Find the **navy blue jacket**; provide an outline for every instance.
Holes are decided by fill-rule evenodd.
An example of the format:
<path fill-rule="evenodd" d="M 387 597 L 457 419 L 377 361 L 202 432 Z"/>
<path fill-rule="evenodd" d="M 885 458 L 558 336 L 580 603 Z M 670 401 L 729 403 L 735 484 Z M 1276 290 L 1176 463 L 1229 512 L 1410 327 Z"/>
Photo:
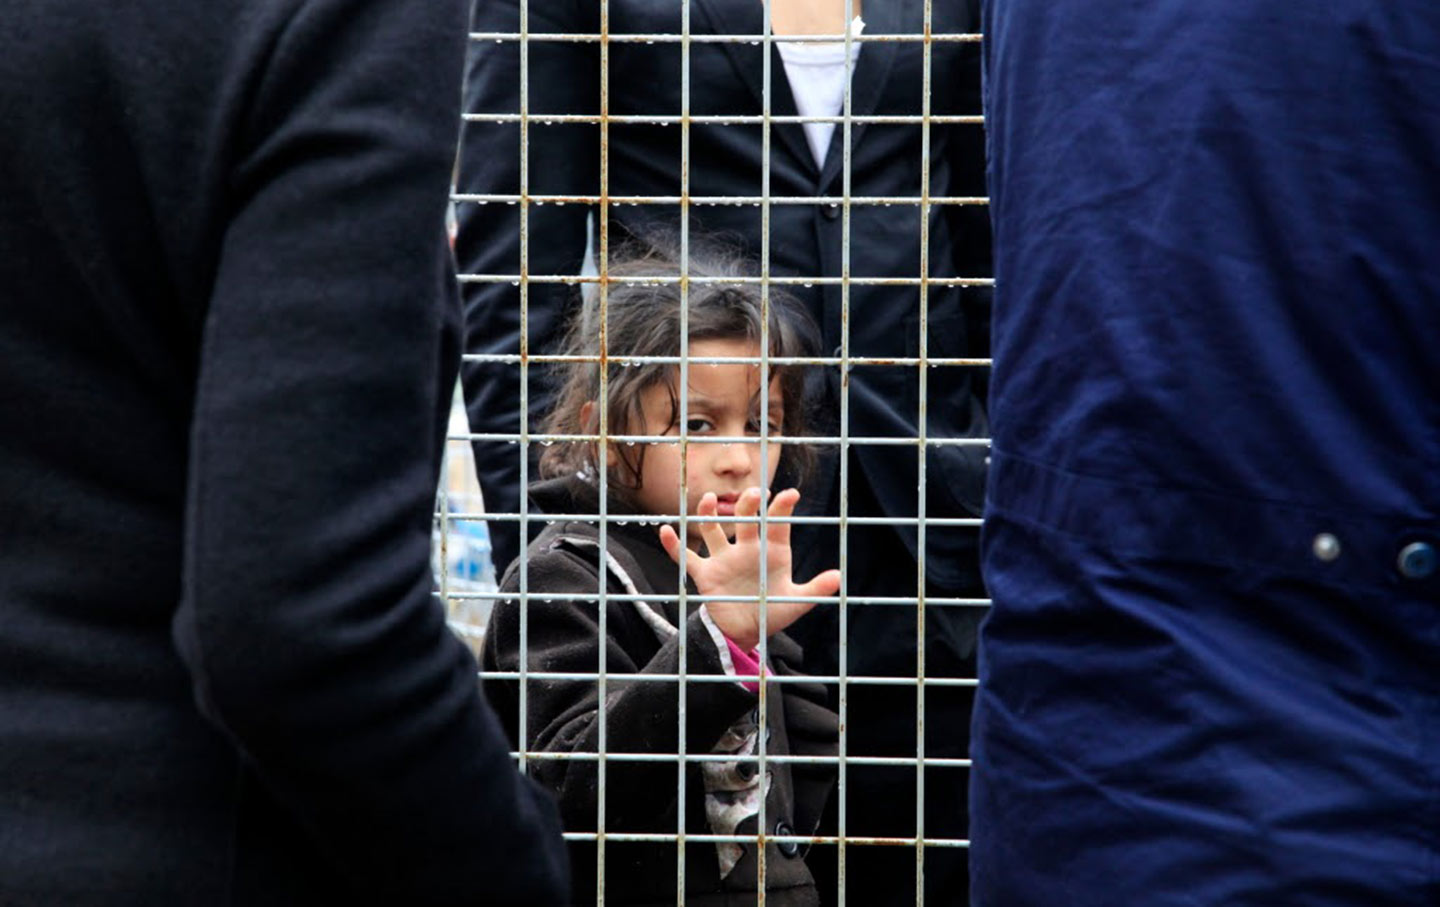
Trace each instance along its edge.
<path fill-rule="evenodd" d="M 974 741 L 972 874 L 978 904 L 1436 904 L 1440 894 L 1440 446 L 1440 6 L 1431 1 L 1161 0 L 991 0 L 986 15 L 990 171 L 997 272 L 992 462 L 983 557 L 995 606 L 984 627 Z"/>
<path fill-rule="evenodd" d="M 563 845 L 549 798 L 515 774 L 502 729 L 480 699 L 474 661 L 448 631 L 429 574 L 430 523 L 443 433 L 457 368 L 460 312 L 442 224 L 455 137 L 465 23 L 463 0 L 178 0 L 138 0 L 104 7 L 43 0 L 7 2 L 0 37 L 0 665 L 0 904 L 95 905 L 558 903 L 565 890 Z"/>

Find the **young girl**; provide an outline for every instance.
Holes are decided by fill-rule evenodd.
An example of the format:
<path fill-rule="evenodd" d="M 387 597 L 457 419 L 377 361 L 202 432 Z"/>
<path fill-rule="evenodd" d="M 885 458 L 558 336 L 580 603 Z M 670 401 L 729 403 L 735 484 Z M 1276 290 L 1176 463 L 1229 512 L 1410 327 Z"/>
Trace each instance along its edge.
<path fill-rule="evenodd" d="M 833 784 L 833 765 L 767 762 L 759 778 L 759 689 L 756 681 L 715 681 L 713 675 L 760 675 L 760 549 L 758 512 L 767 497 L 770 519 L 789 518 L 800 496 L 794 488 L 768 493 L 779 466 L 797 478 L 805 471 L 807 448 L 779 441 L 803 434 L 803 374 L 797 366 L 771 365 L 768 387 L 760 387 L 761 296 L 755 284 L 691 283 L 688 296 L 689 356 L 748 358 L 750 363 L 689 363 L 686 388 L 674 363 L 628 363 L 630 357 L 677 356 L 681 351 L 679 286 L 616 283 L 608 291 L 606 328 L 609 361 L 605 399 L 600 401 L 599 361 L 567 363 L 547 432 L 561 435 L 598 434 L 603 404 L 609 435 L 671 436 L 677 441 L 606 445 L 607 513 L 631 517 L 608 522 L 604 552 L 595 520 L 559 517 L 527 547 L 528 671 L 551 673 L 595 673 L 603 644 L 607 675 L 676 675 L 682 634 L 688 647 L 684 746 L 688 754 L 732 754 L 734 760 L 687 763 L 681 803 L 675 761 L 607 761 L 604 785 L 605 893 L 608 903 L 675 903 L 677 866 L 675 843 L 611 840 L 609 835 L 678 833 L 682 808 L 686 834 L 757 835 L 762 798 L 767 837 L 765 883 L 769 904 L 818 904 L 816 880 L 806 862 L 809 846 L 785 837 L 815 835 Z M 592 754 L 600 750 L 601 710 L 597 680 L 527 679 L 523 730 L 517 681 L 486 680 L 486 691 L 518 747 L 547 754 Z M 676 681 L 607 679 L 604 708 L 606 754 L 678 753 L 679 689 Z M 834 756 L 838 725 L 819 684 L 784 682 L 767 688 L 766 755 Z M 757 845 L 754 841 L 686 844 L 685 895 L 690 905 L 752 903 L 759 883 Z M 561 442 L 546 449 L 531 497 L 545 514 L 599 514 L 601 450 L 594 441 Z M 557 793 L 567 832 L 597 831 L 597 759 L 590 757 L 554 759 L 542 755 L 529 761 L 530 774 Z M 791 578 L 790 525 L 777 521 L 766 526 L 767 596 L 827 597 L 839 591 L 839 572 L 831 569 L 802 584 Z M 813 356 L 815 328 L 797 302 L 773 292 L 769 304 L 768 353 L 774 357 Z M 810 601 L 767 602 L 765 675 L 794 675 L 802 653 L 781 631 L 813 606 Z M 488 629 L 483 662 L 489 672 L 521 669 L 521 602 L 498 603 Z M 735 600 L 690 604 L 682 617 L 677 599 L 636 602 L 635 595 L 677 596 L 681 540 L 674 522 L 688 513 L 687 589 L 694 595 L 735 596 Z M 599 310 L 592 299 L 569 326 L 567 354 L 599 356 Z M 585 904 L 596 898 L 595 843 L 572 843 L 573 900 Z M 652 250 L 611 267 L 613 277 L 677 276 L 675 257 Z M 739 277 L 737 263 L 691 251 L 691 276 Z M 521 589 L 521 562 L 514 563 L 501 581 L 505 592 Z M 607 592 L 605 637 L 600 637 L 598 596 L 602 578 Z M 688 436 L 683 473 L 678 438 Z M 754 521 L 706 521 L 719 515 Z M 745 441 L 706 443 L 727 436 Z"/>

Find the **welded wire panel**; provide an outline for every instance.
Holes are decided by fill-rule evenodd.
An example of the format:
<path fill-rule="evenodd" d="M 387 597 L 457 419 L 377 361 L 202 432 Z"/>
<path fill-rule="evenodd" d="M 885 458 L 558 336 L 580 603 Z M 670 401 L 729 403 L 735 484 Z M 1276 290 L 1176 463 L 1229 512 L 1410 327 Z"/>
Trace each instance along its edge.
<path fill-rule="evenodd" d="M 964 850 L 965 728 L 975 672 L 936 647 L 989 605 L 977 577 L 956 566 L 978 537 L 986 434 L 981 410 L 988 371 L 988 257 L 978 70 L 980 37 L 958 5 L 836 2 L 833 31 L 794 34 L 778 0 L 612 0 L 575 4 L 479 3 L 473 32 L 456 188 L 457 253 L 466 305 L 465 406 L 452 423 L 436 517 L 437 576 L 455 628 L 485 657 L 484 683 L 514 739 L 519 767 L 558 791 L 578 877 L 598 902 L 694 900 L 704 880 L 741 872 L 759 904 L 776 897 L 802 861 L 827 903 L 953 903 Z M 802 507 L 792 516 L 722 514 L 701 522 L 677 504 L 714 483 L 711 463 L 741 450 L 760 473 L 778 458 L 781 480 L 800 480 L 798 439 L 778 429 L 767 387 L 798 372 L 812 412 L 803 440 L 816 462 L 801 484 Z M 835 595 L 787 596 L 763 570 L 749 594 L 705 594 L 685 582 L 707 523 L 735 532 L 758 522 L 758 562 L 768 561 L 775 526 L 788 526 L 805 569 L 840 568 Z M 716 352 L 692 322 L 716 289 L 754 297 L 761 313 L 750 346 Z M 755 430 L 717 432 L 693 388 L 734 368 L 755 375 Z M 840 54 L 843 90 L 834 109 L 798 111 L 794 67 L 781 45 Z M 674 349 L 631 350 L 622 310 L 641 291 L 676 295 Z M 673 388 L 673 428 L 635 424 L 636 413 L 604 402 L 647 368 Z M 756 667 L 738 669 L 707 608 L 741 600 L 757 605 Z M 789 698 L 810 689 L 833 714 L 834 736 L 823 752 L 797 752 Z M 518 492 L 549 476 L 570 450 L 589 451 L 581 477 L 594 496 L 557 505 Z M 678 563 L 648 570 L 641 592 L 624 548 L 665 521 L 678 532 Z M 730 749 L 693 729 L 716 724 L 708 709 L 752 686 L 750 735 Z M 674 518 L 636 508 L 644 465 L 674 459 Z M 567 374 L 594 372 L 593 407 L 566 429 L 553 420 Z M 815 319 L 818 346 L 776 354 L 774 331 L 793 302 Z M 666 243 L 677 267 L 647 274 L 627 264 L 638 238 Z M 559 547 L 595 568 L 590 581 L 557 589 L 549 568 Z M 718 276 L 695 264 L 721 245 L 744 265 Z M 815 606 L 790 632 L 772 637 L 773 620 L 802 601 Z M 561 332 L 581 308 L 590 313 L 583 354 Z M 803 824 L 797 791 L 800 779 L 825 778 Z M 829 151 L 808 146 L 812 125 L 829 124 Z M 627 702 L 656 702 L 638 731 Z M 782 670 L 796 646 L 804 638 L 803 671 Z M 757 779 L 743 796 L 722 786 L 740 775 Z M 875 819 L 877 801 L 891 807 L 886 824 Z M 555 633 L 574 643 L 556 656 Z M 556 713 L 556 690 L 573 698 Z"/>

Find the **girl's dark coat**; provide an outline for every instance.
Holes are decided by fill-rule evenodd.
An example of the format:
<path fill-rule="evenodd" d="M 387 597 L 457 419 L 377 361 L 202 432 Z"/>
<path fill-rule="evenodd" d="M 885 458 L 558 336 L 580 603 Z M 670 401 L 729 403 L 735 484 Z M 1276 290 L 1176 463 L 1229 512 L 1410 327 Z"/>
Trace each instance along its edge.
<path fill-rule="evenodd" d="M 539 672 L 594 672 L 598 670 L 599 602 L 544 598 L 548 594 L 597 593 L 601 574 L 600 535 L 596 522 L 563 518 L 548 527 L 528 548 L 527 604 L 512 599 L 498 603 L 489 625 L 483 660 L 487 671 L 519 671 L 521 610 L 528 607 L 528 669 Z M 609 523 L 604 671 L 609 675 L 677 674 L 681 663 L 679 634 L 663 641 L 630 597 L 626 576 L 641 595 L 675 593 L 679 570 L 660 546 L 654 525 Z M 521 725 L 530 750 L 549 754 L 596 753 L 601 731 L 598 685 L 594 680 L 526 680 L 526 714 L 520 715 L 518 681 L 492 678 L 484 687 L 513 741 L 521 739 Z M 685 753 L 708 754 L 727 728 L 757 711 L 759 697 L 734 682 L 696 679 L 725 673 L 717 647 L 692 604 L 689 618 L 680 621 L 677 601 L 649 603 L 674 626 L 683 626 L 687 661 Z M 606 679 L 605 752 L 610 753 L 679 753 L 677 682 Z M 679 783 L 674 761 L 605 763 L 605 833 L 676 833 Z M 838 724 L 818 683 L 770 683 L 767 692 L 767 755 L 835 755 Z M 604 882 L 607 902 L 631 904 L 676 902 L 677 851 L 674 844 L 606 841 Z M 765 810 L 766 834 L 815 834 L 833 785 L 833 765 L 767 764 L 773 779 Z M 686 903 L 706 905 L 754 903 L 757 861 L 753 843 L 722 882 L 715 843 L 698 841 L 685 847 Z M 529 774 L 557 793 L 567 832 L 594 832 L 597 827 L 597 761 L 530 758 Z M 818 904 L 816 884 L 804 858 L 809 847 L 770 843 L 766 847 L 767 904 Z M 594 514 L 598 498 L 585 482 L 569 479 L 540 483 L 531 492 L 549 514 Z M 571 844 L 574 903 L 591 903 L 597 890 L 595 843 Z M 708 834 L 700 769 L 693 762 L 684 773 L 685 830 L 692 834 Z M 782 633 L 769 638 L 768 655 L 773 674 L 794 677 L 802 652 Z M 502 590 L 519 590 L 521 566 L 517 560 L 502 579 Z M 741 822 L 738 833 L 756 833 L 756 819 Z"/>

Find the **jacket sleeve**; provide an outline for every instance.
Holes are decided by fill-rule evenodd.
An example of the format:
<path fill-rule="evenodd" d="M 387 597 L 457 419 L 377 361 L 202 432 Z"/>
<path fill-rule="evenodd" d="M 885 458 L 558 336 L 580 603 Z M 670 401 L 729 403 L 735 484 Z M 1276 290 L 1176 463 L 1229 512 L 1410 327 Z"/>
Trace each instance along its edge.
<path fill-rule="evenodd" d="M 993 277 L 991 232 L 988 205 L 951 205 L 948 213 L 954 245 L 952 251 L 957 275 L 964 277 Z M 951 176 L 950 195 L 979 197 L 987 195 L 985 131 L 980 125 L 957 124 L 947 127 L 952 132 L 947 143 Z M 961 292 L 967 344 L 965 356 L 984 359 L 990 355 L 990 329 L 993 292 L 990 287 L 964 287 Z M 982 114 L 982 53 L 979 44 L 965 44 L 961 58 L 956 109 L 945 113 L 970 116 Z M 975 369 L 974 393 L 983 406 L 988 396 L 989 369 Z M 978 0 L 966 0 L 969 13 L 968 31 L 978 32 L 982 26 Z"/>
<path fill-rule="evenodd" d="M 532 557 L 528 602 L 505 601 L 498 604 L 487 632 L 485 667 L 516 672 L 520 663 L 520 608 L 529 608 L 527 658 L 530 671 L 595 674 L 599 664 L 598 602 L 544 601 L 545 592 L 596 593 L 597 568 L 578 555 L 562 549 Z M 531 752 L 564 753 L 598 753 L 602 715 L 596 680 L 528 680 L 525 733 Z M 608 680 L 604 708 L 607 753 L 678 753 L 678 684 L 672 680 Z M 607 764 L 606 828 L 612 831 L 673 831 L 676 820 L 676 772 L 674 762 L 613 762 Z M 707 753 L 734 722 L 756 707 L 759 698 L 736 684 L 704 681 L 686 685 L 686 752 Z M 627 599 L 607 600 L 606 674 L 676 674 L 679 668 L 679 640 L 676 634 L 648 659 L 636 659 L 634 637 L 653 633 Z M 565 828 L 571 832 L 596 829 L 597 763 L 593 760 L 544 759 L 532 761 L 532 775 L 558 794 Z M 687 636 L 689 674 L 725 674 L 717 647 L 696 612 L 682 627 Z"/>
<path fill-rule="evenodd" d="M 839 720 L 837 715 L 827 704 L 827 691 L 822 683 L 787 683 L 781 686 L 789 751 L 796 756 L 817 756 L 832 759 L 838 755 Z M 828 761 L 820 764 L 798 763 L 790 765 L 794 792 L 794 827 L 804 834 L 815 832 L 829 834 L 834 828 L 821 828 L 826 805 L 834 791 L 837 771 L 836 764 Z M 797 676 L 802 658 L 798 647 L 786 635 L 787 651 L 783 656 L 781 646 L 772 636 L 771 658 L 777 675 Z"/>
<path fill-rule="evenodd" d="M 564 849 L 549 798 L 516 773 L 497 722 L 480 697 L 473 660 L 446 628 L 442 607 L 431 594 L 430 526 L 445 411 L 453 378 L 458 299 L 442 226 L 451 161 L 465 20 L 464 1 L 306 0 L 277 23 L 234 128 L 228 224 L 219 248 L 199 359 L 188 467 L 183 578 L 173 632 L 203 713 L 229 737 L 244 762 L 307 829 L 356 888 L 378 901 L 399 904 L 560 903 L 566 890 Z"/>
<path fill-rule="evenodd" d="M 530 40 L 526 72 L 522 74 L 519 42 L 482 40 L 471 43 L 466 70 L 464 104 L 468 115 L 521 113 L 521 79 L 528 82 L 528 194 L 594 196 L 599 192 L 599 130 L 595 124 L 545 123 L 543 115 L 599 113 L 599 54 L 596 42 Z M 507 281 L 463 283 L 467 354 L 520 354 L 523 298 L 525 302 L 528 353 L 552 352 L 558 341 L 566 311 L 581 295 L 573 285 L 525 282 L 522 288 Z M 457 207 L 457 259 L 462 275 L 521 275 L 520 204 L 460 202 Z M 482 116 L 465 124 L 461 140 L 458 188 L 461 194 L 521 194 L 521 126 L 514 122 L 497 123 Z M 589 205 L 526 205 L 525 275 L 579 275 L 585 254 Z M 481 435 L 519 433 L 522 369 L 517 363 L 465 362 L 463 380 L 471 430 Z M 536 454 L 503 440 L 474 443 L 476 468 L 487 511 L 516 512 L 521 501 L 520 458 Z M 576 12 L 583 0 L 528 2 L 528 31 L 538 33 L 596 33 L 595 15 Z M 486 0 L 475 5 L 473 29 L 478 32 L 518 33 L 520 22 L 517 0 Z M 490 531 L 497 570 L 503 572 L 524 545 L 517 522 L 491 521 Z M 553 394 L 543 366 L 528 368 L 529 414 L 532 430 L 547 411 Z"/>

